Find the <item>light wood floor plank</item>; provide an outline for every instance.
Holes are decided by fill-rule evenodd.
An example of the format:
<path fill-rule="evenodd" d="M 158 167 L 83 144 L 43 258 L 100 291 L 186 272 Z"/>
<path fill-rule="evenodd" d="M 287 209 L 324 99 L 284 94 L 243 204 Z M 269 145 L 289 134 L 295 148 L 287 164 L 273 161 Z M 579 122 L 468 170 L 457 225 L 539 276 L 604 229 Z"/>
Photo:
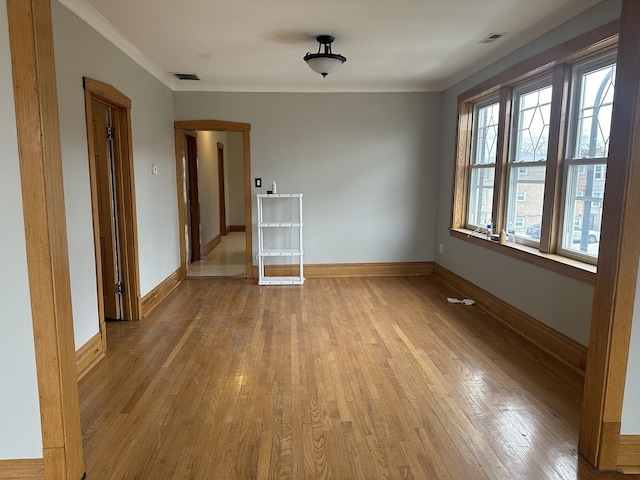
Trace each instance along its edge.
<path fill-rule="evenodd" d="M 433 277 L 310 278 L 302 287 L 259 287 L 244 279 L 193 278 L 184 282 L 147 318 L 137 323 L 108 323 L 109 349 L 104 359 L 79 382 L 87 473 L 89 479 L 293 479 L 332 479 L 597 480 L 636 480 L 640 477 L 596 472 L 577 456 L 577 437 L 583 379 L 475 306 L 451 305 L 445 299 L 454 293 Z"/>

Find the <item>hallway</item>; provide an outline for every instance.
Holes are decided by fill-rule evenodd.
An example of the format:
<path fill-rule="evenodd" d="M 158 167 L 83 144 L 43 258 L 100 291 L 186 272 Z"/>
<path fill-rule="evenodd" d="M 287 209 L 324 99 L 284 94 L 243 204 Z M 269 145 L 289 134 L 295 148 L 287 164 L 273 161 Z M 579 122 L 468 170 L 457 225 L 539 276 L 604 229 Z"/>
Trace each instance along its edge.
<path fill-rule="evenodd" d="M 245 232 L 232 232 L 227 235 L 222 237 L 221 241 L 206 257 L 199 261 L 192 262 L 189 266 L 189 277 L 246 277 L 246 255 Z"/>

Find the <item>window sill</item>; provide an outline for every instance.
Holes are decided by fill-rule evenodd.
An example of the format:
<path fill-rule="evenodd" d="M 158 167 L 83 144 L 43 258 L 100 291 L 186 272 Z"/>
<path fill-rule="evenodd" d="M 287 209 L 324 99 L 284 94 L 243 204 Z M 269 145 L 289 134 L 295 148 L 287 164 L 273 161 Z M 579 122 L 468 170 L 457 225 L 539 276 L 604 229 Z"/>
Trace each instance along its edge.
<path fill-rule="evenodd" d="M 592 265 L 555 254 L 547 254 L 540 252 L 536 249 L 522 244 L 502 244 L 492 241 L 486 239 L 484 235 L 476 233 L 467 229 L 457 229 L 451 228 L 450 231 L 451 236 L 492 250 L 518 259 L 575 279 L 588 284 L 595 285 L 597 267 Z"/>

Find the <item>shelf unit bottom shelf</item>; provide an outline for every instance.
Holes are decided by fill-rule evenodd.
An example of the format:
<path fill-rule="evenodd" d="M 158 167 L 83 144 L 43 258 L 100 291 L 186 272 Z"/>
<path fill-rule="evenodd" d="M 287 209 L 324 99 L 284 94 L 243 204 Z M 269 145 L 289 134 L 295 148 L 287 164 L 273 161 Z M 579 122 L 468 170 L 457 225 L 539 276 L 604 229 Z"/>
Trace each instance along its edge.
<path fill-rule="evenodd" d="M 305 279 L 300 277 L 264 277 L 259 280 L 258 284 L 261 285 L 303 285 Z"/>

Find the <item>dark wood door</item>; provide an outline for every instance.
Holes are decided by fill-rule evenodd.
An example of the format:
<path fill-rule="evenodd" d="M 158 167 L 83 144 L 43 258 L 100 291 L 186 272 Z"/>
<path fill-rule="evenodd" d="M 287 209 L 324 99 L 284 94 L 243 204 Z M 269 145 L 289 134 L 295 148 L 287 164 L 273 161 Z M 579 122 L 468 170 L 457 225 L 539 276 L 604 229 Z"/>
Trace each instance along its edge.
<path fill-rule="evenodd" d="M 100 234 L 100 253 L 102 276 L 102 291 L 104 303 L 104 314 L 107 319 L 121 319 L 119 279 L 118 268 L 118 255 L 114 198 L 113 164 L 111 150 L 107 130 L 110 125 L 110 107 L 94 101 L 92 105 L 94 147 L 95 157 L 99 228 Z"/>
<path fill-rule="evenodd" d="M 224 165 L 224 148 L 223 144 L 218 142 L 217 145 L 218 172 L 219 194 L 219 208 L 220 230 L 221 235 L 228 235 L 226 216 L 226 201 L 225 188 Z"/>
<path fill-rule="evenodd" d="M 196 137 L 186 133 L 187 157 L 187 182 L 189 209 L 190 262 L 201 260 L 200 231 L 201 227 L 200 222 L 200 207 L 199 202 L 198 179 L 197 144 Z"/>

